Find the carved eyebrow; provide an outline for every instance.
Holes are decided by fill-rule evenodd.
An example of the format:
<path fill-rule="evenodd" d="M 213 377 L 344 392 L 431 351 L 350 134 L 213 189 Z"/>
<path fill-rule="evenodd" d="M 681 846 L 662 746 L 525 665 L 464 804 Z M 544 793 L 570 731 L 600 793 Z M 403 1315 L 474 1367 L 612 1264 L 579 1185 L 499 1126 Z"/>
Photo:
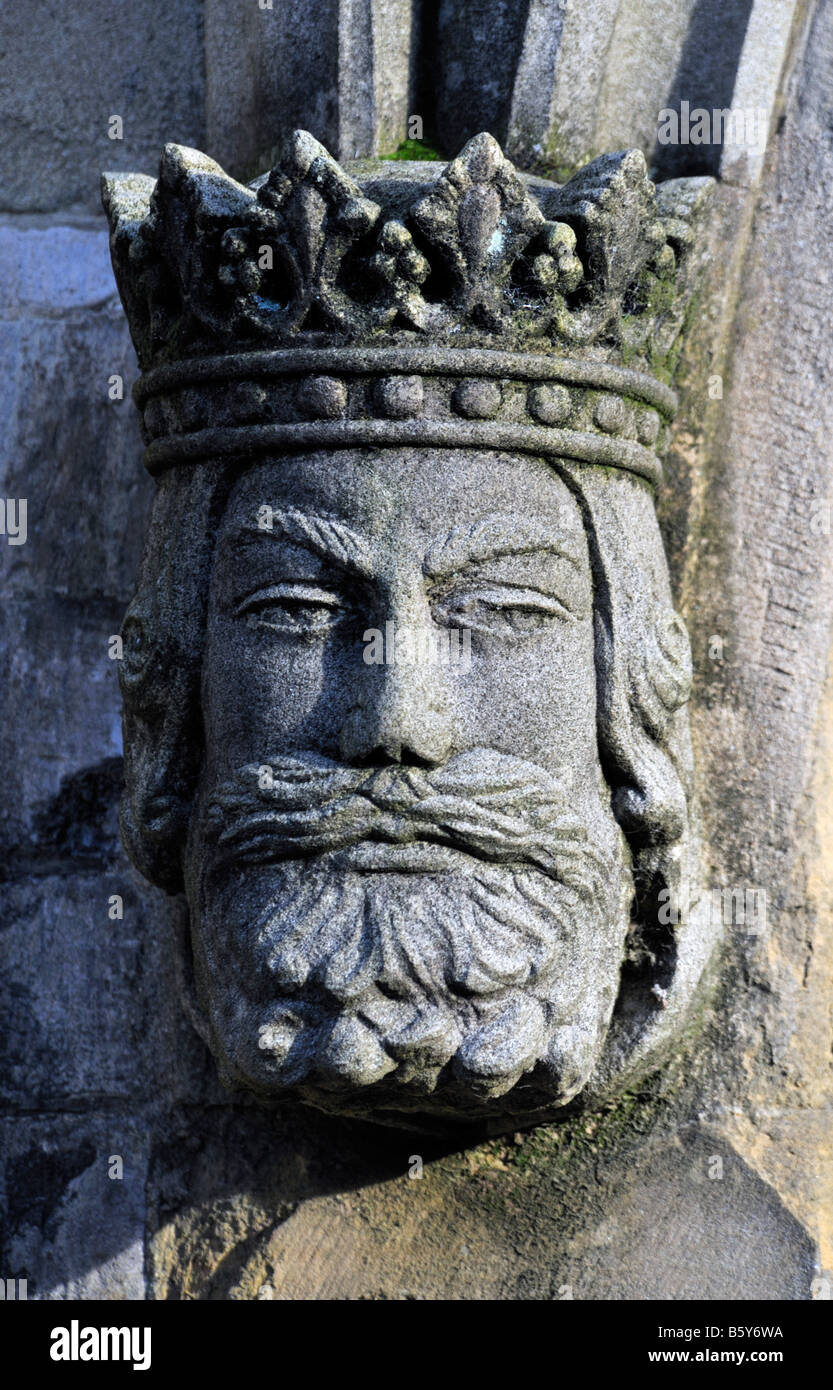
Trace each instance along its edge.
<path fill-rule="evenodd" d="M 453 527 L 445 536 L 437 538 L 427 550 L 423 563 L 423 573 L 433 578 L 445 577 L 467 566 L 506 556 L 515 556 L 540 552 L 554 554 L 564 558 L 577 569 L 581 569 L 581 558 L 573 539 L 567 535 L 537 521 L 521 522 L 509 517 L 494 516 L 465 527 Z"/>
<path fill-rule="evenodd" d="M 371 577 L 373 573 L 372 555 L 364 540 L 354 531 L 335 519 L 291 509 L 269 509 L 270 526 L 249 522 L 242 525 L 236 534 L 246 539 L 286 539 L 301 545 L 344 568 L 355 571 L 366 577 Z"/>

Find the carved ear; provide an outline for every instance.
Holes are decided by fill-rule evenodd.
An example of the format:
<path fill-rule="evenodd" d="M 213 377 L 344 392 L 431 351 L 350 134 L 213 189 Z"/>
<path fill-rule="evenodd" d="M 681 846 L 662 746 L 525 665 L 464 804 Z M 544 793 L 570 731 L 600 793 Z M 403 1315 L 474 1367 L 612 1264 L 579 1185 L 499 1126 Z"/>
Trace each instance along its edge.
<path fill-rule="evenodd" d="M 125 771 L 128 787 L 122 799 L 119 818 L 123 843 L 131 860 L 144 877 L 172 894 L 182 890 L 181 850 L 187 830 L 193 785 L 187 774 L 196 762 L 183 731 L 174 732 L 169 726 L 162 734 L 149 722 L 138 719 L 126 712 L 124 717 Z"/>
<path fill-rule="evenodd" d="M 641 844 L 667 844 L 680 838 L 686 827 L 686 797 L 676 767 L 671 775 L 666 765 L 673 756 L 669 737 L 676 710 L 688 699 L 691 679 L 690 650 L 687 634 L 678 615 L 649 589 L 632 560 L 630 578 L 634 586 L 629 594 L 613 592 L 607 614 L 597 610 L 596 625 L 597 668 L 600 674 L 598 723 L 603 759 L 613 779 L 612 807 L 624 831 Z"/>
<path fill-rule="evenodd" d="M 152 882 L 172 893 L 182 890 L 182 854 L 199 767 L 202 739 L 199 699 L 200 670 L 204 640 L 204 613 L 217 513 L 227 494 L 222 468 L 207 463 L 197 470 L 174 470 L 163 477 L 159 486 L 138 586 L 122 624 L 123 656 L 119 673 L 124 705 L 123 721 L 125 787 L 120 816 L 123 839 L 132 863 Z"/>

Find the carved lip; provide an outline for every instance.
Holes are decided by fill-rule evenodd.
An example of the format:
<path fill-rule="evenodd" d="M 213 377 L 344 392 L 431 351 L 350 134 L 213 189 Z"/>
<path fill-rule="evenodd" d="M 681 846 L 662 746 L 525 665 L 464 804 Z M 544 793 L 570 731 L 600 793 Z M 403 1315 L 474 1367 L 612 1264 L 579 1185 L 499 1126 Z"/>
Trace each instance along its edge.
<path fill-rule="evenodd" d="M 337 867 L 362 872 L 437 873 L 459 871 L 479 862 L 474 856 L 449 846 L 426 840 L 414 841 L 404 844 L 368 838 L 356 845 L 333 853 L 332 860 Z"/>

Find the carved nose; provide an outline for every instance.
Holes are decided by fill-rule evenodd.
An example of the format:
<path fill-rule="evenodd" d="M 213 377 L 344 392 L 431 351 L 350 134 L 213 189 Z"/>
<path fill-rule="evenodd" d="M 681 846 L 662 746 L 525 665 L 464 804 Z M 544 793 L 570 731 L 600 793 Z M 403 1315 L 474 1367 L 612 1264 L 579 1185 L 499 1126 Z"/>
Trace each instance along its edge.
<path fill-rule="evenodd" d="M 340 737 L 341 756 L 349 763 L 369 765 L 391 763 L 437 766 L 446 761 L 452 752 L 452 731 L 449 696 L 443 668 L 435 664 L 405 664 L 395 662 L 367 667 L 362 674 L 362 686 L 358 702 L 345 718 Z"/>

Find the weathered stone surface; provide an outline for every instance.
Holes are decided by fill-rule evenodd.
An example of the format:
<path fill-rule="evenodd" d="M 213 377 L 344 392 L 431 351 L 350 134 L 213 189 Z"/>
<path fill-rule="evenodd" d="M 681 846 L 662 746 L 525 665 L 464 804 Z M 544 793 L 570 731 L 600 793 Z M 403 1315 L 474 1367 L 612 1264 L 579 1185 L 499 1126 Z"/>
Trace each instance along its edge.
<path fill-rule="evenodd" d="M 96 0 L 79 0 L 69 8 L 51 4 L 40 8 L 36 18 L 24 9 L 5 7 L 0 22 L 0 46 L 5 58 L 0 114 L 4 167 L 0 211 L 44 212 L 73 207 L 96 208 L 100 170 L 104 167 L 154 169 L 161 143 L 174 135 L 185 143 L 199 143 L 203 130 L 203 65 L 201 3 L 192 0 L 162 9 L 152 0 L 144 0 L 104 13 Z M 114 114 L 123 119 L 123 140 L 108 138 L 108 123 Z"/>
<path fill-rule="evenodd" d="M 777 1199 L 732 1152 L 705 1138 L 675 1140 L 644 1147 L 631 1167 L 618 1158 L 582 1168 L 574 1162 L 570 1179 L 588 1200 L 584 1206 L 566 1193 L 563 1175 L 553 1181 L 540 1154 L 537 1168 L 524 1172 L 527 1139 L 511 1147 L 472 1150 L 465 1160 L 445 1160 L 426 1168 L 422 1185 L 405 1177 L 349 1195 L 309 1200 L 275 1229 L 261 1254 L 241 1271 L 238 1296 L 279 1298 L 488 1299 L 561 1300 L 807 1299 L 814 1270 L 811 1242 Z M 724 1182 L 709 1181 L 708 1164 L 720 1156 L 727 1170 Z M 312 1261 L 302 1259 L 311 1248 L 317 1253 Z"/>
<path fill-rule="evenodd" d="M 655 143 L 659 111 L 668 104 L 696 12 L 703 32 L 692 69 L 700 89 L 716 90 L 712 74 L 718 53 L 722 62 L 738 60 L 730 46 L 706 41 L 722 24 L 719 6 L 664 0 L 649 7 L 631 0 L 603 0 L 588 13 L 587 7 L 563 5 L 562 0 L 533 0 L 528 6 L 470 0 L 463 4 L 440 5 L 438 31 L 437 116 L 441 140 L 453 146 L 479 128 L 487 108 L 490 124 L 516 160 L 571 171 L 602 150 L 636 146 L 648 157 Z"/>
<path fill-rule="evenodd" d="M 121 605 L 130 590 L 142 543 L 142 525 L 151 492 L 136 465 L 141 445 L 130 407 L 129 391 L 135 375 L 130 341 L 107 275 L 106 236 L 85 228 L 22 229 L 0 226 L 0 259 L 10 291 L 0 326 L 0 403 L 6 428 L 0 448 L 0 489 L 4 497 L 26 502 L 26 542 L 0 545 L 0 576 L 5 601 L 0 618 L 0 637 L 4 658 L 2 742 L 8 792 L 1 811 L 3 841 L 18 857 L 10 872 L 21 873 L 21 861 L 39 852 L 39 818 L 48 817 L 62 782 L 89 768 L 100 768 L 122 751 L 114 662 L 108 656 L 108 639 L 119 630 Z M 109 377 L 122 377 L 123 400 L 109 400 Z"/>
<path fill-rule="evenodd" d="M 145 1187 L 149 1138 L 144 1126 L 118 1110 L 93 1115 L 53 1113 L 45 1117 L 24 1115 L 0 1120 L 0 1185 L 5 1213 L 1 1257 L 9 1278 L 26 1279 L 28 1299 L 132 1300 L 144 1298 Z M 113 1161 L 121 1159 L 121 1171 Z"/>
<path fill-rule="evenodd" d="M 438 61 L 434 76 L 439 141 L 449 151 L 485 124 L 504 141 L 509 155 L 526 165 L 548 167 L 564 178 L 600 150 L 636 147 L 656 166 L 659 178 L 721 172 L 725 178 L 753 185 L 760 175 L 766 142 L 766 121 L 755 147 L 711 133 L 713 110 L 765 111 L 769 118 L 793 31 L 803 16 L 793 0 L 745 0 L 728 7 L 719 0 L 662 0 L 647 7 L 641 0 L 602 0 L 590 9 L 558 0 L 532 0 L 528 6 L 468 0 L 439 6 L 437 23 Z M 682 109 L 708 111 L 709 133 L 705 143 L 657 143 L 661 111 Z"/>
<path fill-rule="evenodd" d="M 513 91 L 518 75 L 527 23 L 534 23 L 531 13 L 527 20 L 526 6 L 487 0 L 465 0 L 461 3 L 441 3 L 437 8 L 437 32 L 431 36 L 434 58 L 432 77 L 436 93 L 436 122 L 443 149 L 450 154 L 483 128 L 491 130 L 503 144 L 508 136 Z M 539 39 L 545 36 L 545 46 L 535 45 L 537 60 L 542 66 L 557 48 L 562 24 L 562 7 L 549 4 L 540 27 Z M 535 77 L 540 87 L 540 68 Z"/>
<path fill-rule="evenodd" d="M 833 553 L 830 535 L 831 459 L 830 340 L 831 274 L 826 253 L 833 228 L 833 159 L 824 94 L 833 47 L 833 16 L 828 5 L 818 8 L 780 134 L 771 148 L 766 184 L 752 239 L 726 386 L 695 481 L 697 507 L 683 569 L 683 605 L 691 617 L 696 664 L 693 733 L 711 795 L 703 799 L 715 882 L 766 894 L 766 922 L 736 926 L 728 935 L 735 963 L 727 976 L 725 1040 L 715 1053 L 713 1094 L 725 1107 L 723 1126 L 752 1166 L 777 1187 L 820 1245 L 823 1268 L 833 1267 L 830 1192 L 833 1168 L 829 1138 L 833 1102 L 829 1002 L 833 976 L 830 864 L 830 644 L 833 625 Z"/>
<path fill-rule="evenodd" d="M 5 870 L 20 874 L 35 855 L 61 853 L 54 844 L 64 805 L 73 798 L 73 779 L 91 774 L 89 794 L 75 797 L 74 812 L 79 819 L 72 828 L 74 849 L 96 853 L 101 833 L 113 848 L 111 764 L 122 754 L 116 663 L 108 658 L 109 636 L 119 633 L 119 607 L 111 600 L 81 605 L 66 597 L 9 600 L 0 607 L 0 648 L 4 669 L 0 747 L 7 770 L 0 824 L 6 853 Z M 99 785 L 104 793 L 108 810 L 95 789 Z"/>
<path fill-rule="evenodd" d="M 305 0 L 275 0 L 271 8 L 230 6 L 223 0 L 205 0 L 206 98 L 206 149 L 237 178 L 248 179 L 275 164 L 278 132 L 296 126 L 307 129 L 341 159 L 392 153 L 408 135 L 408 115 L 419 114 L 416 86 L 420 7 L 416 0 L 325 0 L 311 7 Z"/>
<path fill-rule="evenodd" d="M 5 426 L 0 453 L 0 488 L 4 497 L 27 498 L 28 534 L 25 545 L 0 544 L 0 580 L 6 597 L 37 593 L 71 594 L 74 600 L 127 596 L 139 559 L 151 490 L 138 467 L 141 444 L 129 396 L 137 372 L 129 336 L 106 276 L 106 237 L 97 231 L 55 227 L 49 231 L 0 227 L 0 268 L 12 288 L 0 324 L 0 402 Z M 112 389 L 122 389 L 122 399 L 110 399 Z M 113 376 L 122 377 L 122 388 L 110 383 Z"/>
<path fill-rule="evenodd" d="M 815 1271 L 813 1242 L 777 1196 L 726 1141 L 703 1124 L 690 1123 L 675 1134 L 657 1126 L 657 1105 L 633 1103 L 626 1118 L 610 1114 L 572 1129 L 542 1129 L 446 1154 L 407 1137 L 298 1115 L 271 1121 L 256 1111 L 227 1111 L 218 1124 L 180 1115 L 166 1144 L 156 1145 L 149 1172 L 149 1297 L 172 1299 L 516 1299 L 549 1301 L 599 1299 L 808 1299 Z"/>
<path fill-rule="evenodd" d="M 172 1098 L 200 1090 L 202 1048 L 181 1015 L 169 928 L 158 898 L 137 881 L 129 866 L 115 857 L 112 868 L 71 872 L 73 860 L 63 862 L 64 873 L 29 877 L 2 885 L 2 1004 L 4 1023 L 0 1095 L 3 1105 L 19 1112 L 72 1109 L 90 1111 L 120 1103 L 146 1106 L 163 1093 Z M 33 957 L 40 963 L 37 974 L 30 970 Z"/>
<path fill-rule="evenodd" d="M 99 309 L 115 303 L 107 253 L 107 240 L 100 228 L 83 225 L 34 225 L 30 219 L 8 219 L 0 224 L 0 254 L 6 287 L 2 309 L 3 320 L 21 318 L 54 319 L 74 311 Z"/>
<path fill-rule="evenodd" d="M 666 0 L 648 7 L 640 0 L 605 0 L 592 6 L 566 6 L 563 0 L 533 0 L 526 6 L 494 0 L 424 6 L 416 0 L 320 0 L 314 7 L 296 0 L 230 6 L 222 0 L 193 0 L 163 18 L 147 0 L 148 17 L 116 15 L 103 25 L 94 5 L 77 5 L 55 30 L 54 40 L 32 47 L 30 29 L 13 13 L 5 17 L 4 49 L 12 58 L 1 117 L 7 154 L 5 210 L 36 211 L 94 203 L 100 167 L 155 170 L 159 149 L 166 138 L 205 148 L 237 177 L 250 178 L 274 162 L 276 131 L 297 125 L 308 129 L 341 159 L 392 152 L 406 137 L 408 115 L 421 115 L 426 131 L 450 154 L 479 129 L 490 129 L 518 161 L 571 171 L 602 150 L 638 146 L 648 157 L 655 148 L 659 112 L 687 100 L 692 108 L 767 105 L 776 86 L 798 10 L 793 0 L 746 0 L 729 8 L 715 0 Z M 655 149 L 665 173 L 715 172 L 722 158 L 727 177 L 756 177 L 762 152 L 690 146 Z M 51 79 L 56 45 L 75 77 L 71 99 Z M 139 64 L 129 61 L 132 23 L 143 24 L 145 47 Z M 108 140 L 107 123 L 112 113 L 124 116 L 124 141 Z"/>
<path fill-rule="evenodd" d="M 296 112 L 297 122 L 323 139 L 332 139 L 338 130 L 339 108 L 338 64 L 339 0 L 327 0 L 314 7 L 301 0 L 275 0 L 271 9 L 255 5 L 231 7 L 222 0 L 206 0 L 204 13 L 206 65 L 206 149 L 238 178 L 250 179 L 272 163 L 283 111 Z M 154 163 L 147 172 L 156 172 Z"/>

